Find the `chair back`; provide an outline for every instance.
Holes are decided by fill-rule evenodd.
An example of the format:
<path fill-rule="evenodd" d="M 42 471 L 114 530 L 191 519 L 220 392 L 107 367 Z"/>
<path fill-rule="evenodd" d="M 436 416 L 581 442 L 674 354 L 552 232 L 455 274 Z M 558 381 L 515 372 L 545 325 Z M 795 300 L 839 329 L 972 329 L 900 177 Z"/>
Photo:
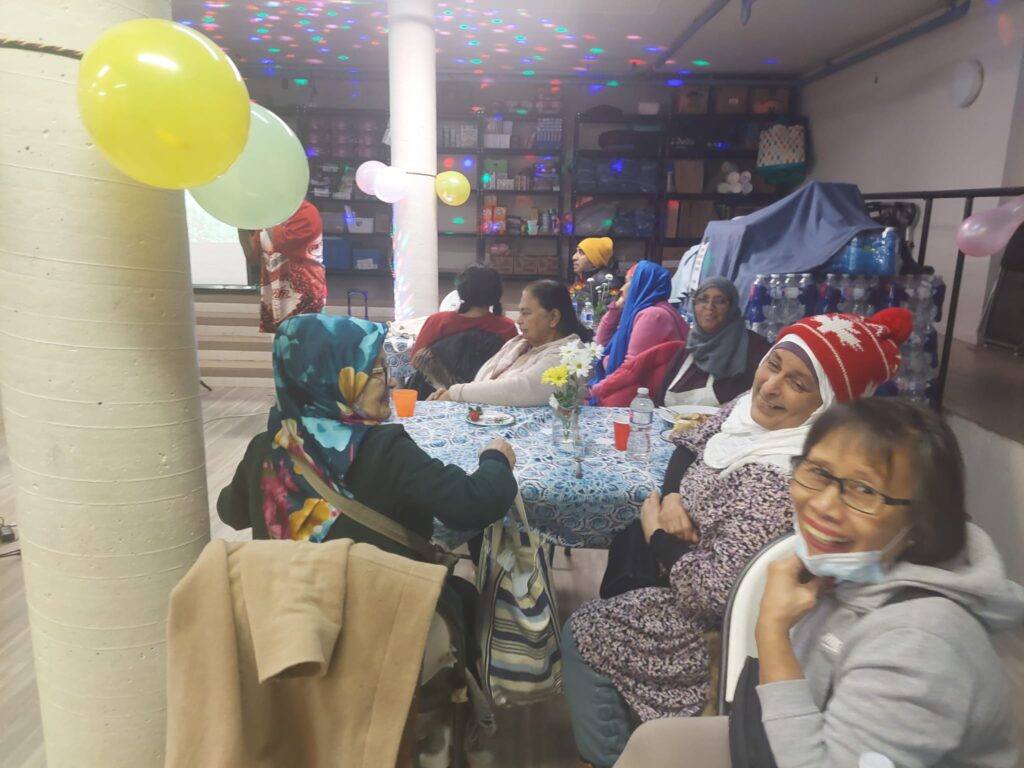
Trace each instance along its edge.
<path fill-rule="evenodd" d="M 732 702 L 739 677 L 748 656 L 757 657 L 755 631 L 761 599 L 766 581 L 768 564 L 773 561 L 786 557 L 795 551 L 796 537 L 790 533 L 768 544 L 749 560 L 734 584 L 727 603 L 722 626 L 722 645 L 718 703 L 719 714 L 726 714 Z"/>

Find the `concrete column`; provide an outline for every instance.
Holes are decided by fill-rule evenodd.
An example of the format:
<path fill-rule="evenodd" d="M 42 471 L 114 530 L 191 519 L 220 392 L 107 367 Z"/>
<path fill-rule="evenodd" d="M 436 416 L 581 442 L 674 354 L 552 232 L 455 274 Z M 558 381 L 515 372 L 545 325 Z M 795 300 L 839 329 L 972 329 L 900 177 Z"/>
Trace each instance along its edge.
<path fill-rule="evenodd" d="M 393 249 L 395 264 L 395 303 L 396 319 L 424 316 L 438 310 L 437 198 L 434 189 L 437 153 L 436 136 L 436 63 L 434 25 L 434 4 L 432 0 L 388 0 L 388 43 L 391 138 L 391 164 L 414 174 L 409 176 L 410 190 L 407 196 L 393 207 Z"/>
<path fill-rule="evenodd" d="M 165 736 L 165 620 L 169 593 L 210 538 L 203 438 L 183 193 L 147 188 L 121 175 L 97 152 L 79 119 L 76 102 L 77 61 L 48 55 L 4 49 L 0 58 L 0 366 L 3 417 L 15 487 L 34 658 L 49 768 L 162 767 Z M 5 3 L 5 37 L 85 50 L 104 29 L 134 17 L 170 17 L 170 0 L 70 0 L 60 3 Z"/>

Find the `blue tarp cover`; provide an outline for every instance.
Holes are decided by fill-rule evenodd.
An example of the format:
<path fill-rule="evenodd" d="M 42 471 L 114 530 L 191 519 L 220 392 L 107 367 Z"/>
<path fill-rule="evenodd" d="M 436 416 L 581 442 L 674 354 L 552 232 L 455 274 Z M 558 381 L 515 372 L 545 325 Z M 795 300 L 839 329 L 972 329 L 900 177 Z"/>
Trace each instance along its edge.
<path fill-rule="evenodd" d="M 701 269 L 701 279 L 713 276 L 726 276 L 735 283 L 745 307 L 751 286 L 757 274 L 809 272 L 825 263 L 861 232 L 882 228 L 868 216 L 859 188 L 852 184 L 812 182 L 766 208 L 735 220 L 710 222 L 705 231 L 705 240 L 709 242 L 709 248 Z"/>

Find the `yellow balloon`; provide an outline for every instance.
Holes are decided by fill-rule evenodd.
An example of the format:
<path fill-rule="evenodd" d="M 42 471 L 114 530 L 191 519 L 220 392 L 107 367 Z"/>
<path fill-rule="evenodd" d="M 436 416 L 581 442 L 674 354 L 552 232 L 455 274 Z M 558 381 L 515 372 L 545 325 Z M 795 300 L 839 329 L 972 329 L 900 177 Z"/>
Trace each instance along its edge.
<path fill-rule="evenodd" d="M 467 178 L 459 172 L 453 171 L 446 171 L 437 175 L 435 181 L 435 189 L 440 199 L 449 206 L 458 206 L 463 204 L 468 200 L 471 190 L 470 184 Z"/>
<path fill-rule="evenodd" d="M 78 82 L 78 103 L 83 122 L 97 146 L 112 164 L 129 177 L 156 187 L 182 189 L 207 184 L 223 174 L 239 156 L 248 138 L 250 114 L 248 90 L 232 60 L 212 40 L 186 26 L 162 19 L 136 19 L 107 29 L 83 55 Z"/>

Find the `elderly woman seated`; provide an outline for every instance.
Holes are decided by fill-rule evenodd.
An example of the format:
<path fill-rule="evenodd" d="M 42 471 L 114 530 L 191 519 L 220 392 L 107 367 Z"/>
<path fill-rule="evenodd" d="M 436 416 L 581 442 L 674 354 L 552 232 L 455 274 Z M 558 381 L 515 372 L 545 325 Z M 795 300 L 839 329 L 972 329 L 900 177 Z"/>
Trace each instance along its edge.
<path fill-rule="evenodd" d="M 726 278 L 715 277 L 705 280 L 699 287 L 693 300 L 695 324 L 685 341 L 667 341 L 652 347 L 627 360 L 613 373 L 592 388 L 591 393 L 598 405 L 627 407 L 639 387 L 647 387 L 656 405 L 676 406 L 691 405 L 717 406 L 730 401 L 750 389 L 758 365 L 768 351 L 769 345 L 764 338 L 745 327 L 735 285 Z"/>
<path fill-rule="evenodd" d="M 254 538 L 298 539 L 320 541 L 344 537 L 371 543 L 387 550 L 415 558 L 416 554 L 351 519 L 324 499 L 306 478 L 313 471 L 329 484 L 332 491 L 355 499 L 424 538 L 430 538 L 435 518 L 455 530 L 481 530 L 507 513 L 518 489 L 512 470 L 516 459 L 510 444 L 497 437 L 481 451 L 479 467 L 472 474 L 432 458 L 415 443 L 400 424 L 382 424 L 390 415 L 390 380 L 383 348 L 386 325 L 340 316 L 302 315 L 286 320 L 279 328 L 272 347 L 277 404 L 270 409 L 267 431 L 252 439 L 230 485 L 221 491 L 216 508 L 222 520 L 237 530 L 252 527 Z"/>
<path fill-rule="evenodd" d="M 815 420 L 835 401 L 847 402 L 871 392 L 876 384 L 890 378 L 898 368 L 900 346 L 912 330 L 909 311 L 890 308 L 868 320 L 851 314 L 809 317 L 785 329 L 755 374 L 752 390 L 724 408 L 702 426 L 677 436 L 677 455 L 687 457 L 685 473 L 666 478 L 664 500 L 655 493 L 644 504 L 641 520 L 644 537 L 667 575 L 666 586 L 646 587 L 585 604 L 568 620 L 563 635 L 563 679 L 578 751 L 596 767 L 608 768 L 618 759 L 634 722 L 700 714 L 708 695 L 709 665 L 704 631 L 718 627 L 733 583 L 746 562 L 766 544 L 792 528 L 792 509 L 789 495 L 793 457 L 801 455 L 805 439 Z M 681 465 L 673 458 L 669 472 Z"/>
<path fill-rule="evenodd" d="M 447 388 L 453 384 L 472 381 L 484 362 L 495 354 L 503 344 L 519 335 L 515 323 L 503 315 L 501 300 L 503 288 L 500 274 L 492 267 L 480 264 L 471 264 L 455 279 L 460 302 L 456 311 L 440 311 L 429 316 L 423 325 L 411 350 L 413 368 L 418 372 L 407 385 L 418 390 L 422 400 L 437 388 Z"/>
<path fill-rule="evenodd" d="M 671 294 L 671 275 L 666 269 L 650 261 L 641 261 L 629 270 L 620 298 L 605 312 L 597 331 L 596 341 L 606 348 L 607 353 L 595 371 L 594 382 L 600 381 L 618 371 L 621 366 L 647 350 L 668 342 L 685 343 L 690 327 L 668 300 Z"/>
<path fill-rule="evenodd" d="M 520 302 L 518 324 L 522 335 L 505 344 L 500 351 L 483 365 L 472 382 L 453 386 L 436 392 L 427 399 L 510 406 L 538 406 L 547 404 L 554 389 L 552 385 L 541 383 L 543 371 L 559 364 L 559 350 L 569 342 L 590 341 L 591 333 L 578 319 L 566 286 L 552 280 L 541 280 L 530 284 L 523 291 Z"/>
<path fill-rule="evenodd" d="M 864 752 L 880 753 L 897 766 L 1017 766 L 1019 753 L 1013 737 L 1013 713 L 1005 675 L 989 635 L 1024 623 L 1024 588 L 1006 579 L 995 544 L 981 529 L 967 522 L 963 462 L 954 434 L 936 413 L 902 401 L 879 398 L 838 406 L 825 413 L 811 429 L 800 455 L 794 458 L 790 493 L 795 510 L 796 554 L 770 564 L 756 628 L 760 686 L 743 692 L 760 700 L 765 741 L 778 767 L 856 766 Z M 668 719 L 646 723 L 633 736 L 615 768 L 730 768 L 728 718 Z"/>

